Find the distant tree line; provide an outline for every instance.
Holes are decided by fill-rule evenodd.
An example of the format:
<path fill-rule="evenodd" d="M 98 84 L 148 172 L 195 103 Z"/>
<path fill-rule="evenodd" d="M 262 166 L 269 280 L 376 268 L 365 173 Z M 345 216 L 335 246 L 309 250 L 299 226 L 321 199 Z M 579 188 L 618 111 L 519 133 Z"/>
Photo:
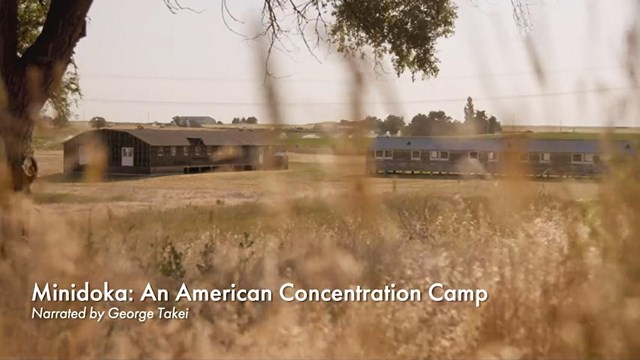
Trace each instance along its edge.
<path fill-rule="evenodd" d="M 488 115 L 484 110 L 475 110 L 472 98 L 469 97 L 463 111 L 465 115 L 464 121 L 455 120 L 443 111 L 431 111 L 427 114 L 419 113 L 412 118 L 409 124 L 406 124 L 404 118 L 396 115 L 388 115 L 384 120 L 373 116 L 367 116 L 363 121 L 352 121 L 342 120 L 339 124 L 344 125 L 354 126 L 360 130 L 371 131 L 382 136 L 388 134 L 394 136 L 398 134 L 416 136 L 440 136 L 494 134 L 502 131 L 501 123 L 493 116 Z"/>
<path fill-rule="evenodd" d="M 258 123 L 258 119 L 254 116 L 252 116 L 245 118 L 246 117 L 238 118 L 240 117 L 235 117 L 233 118 L 231 123 L 234 124 L 256 124 Z"/>

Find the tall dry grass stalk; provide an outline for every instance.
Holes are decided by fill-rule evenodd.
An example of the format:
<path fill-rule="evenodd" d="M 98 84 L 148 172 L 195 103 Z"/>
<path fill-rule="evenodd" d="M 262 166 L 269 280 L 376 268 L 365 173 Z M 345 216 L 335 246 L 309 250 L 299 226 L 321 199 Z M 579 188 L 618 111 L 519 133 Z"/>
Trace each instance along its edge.
<path fill-rule="evenodd" d="M 415 195 L 377 197 L 378 209 L 373 214 L 365 208 L 352 207 L 349 212 L 337 211 L 342 200 L 299 200 L 289 205 L 289 218 L 274 223 L 269 206 L 251 203 L 237 206 L 138 212 L 86 222 L 61 216 L 43 218 L 26 198 L 15 197 L 2 207 L 2 235 L 0 345 L 3 357 L 151 357 L 306 358 L 329 357 L 352 358 L 448 358 L 496 356 L 506 358 L 557 357 L 633 357 L 638 355 L 637 331 L 640 308 L 637 263 L 638 208 L 632 208 L 632 188 L 603 183 L 603 198 L 590 204 L 557 200 L 540 193 L 523 208 L 504 209 L 508 194 L 494 199 L 476 198 L 439 199 Z M 404 303 L 312 304 L 264 303 L 188 304 L 192 318 L 187 321 L 152 321 L 142 324 L 132 321 L 41 321 L 29 319 L 30 297 L 34 280 L 63 283 L 107 280 L 116 286 L 141 289 L 147 281 L 173 290 L 183 281 L 193 287 L 222 288 L 232 283 L 276 289 L 282 282 L 291 281 L 302 287 L 380 286 L 392 282 L 404 287 L 425 287 L 436 281 L 455 287 L 482 287 L 490 292 L 490 300 L 481 309 L 469 304 Z M 155 304 L 133 303 L 123 308 L 150 308 Z"/>

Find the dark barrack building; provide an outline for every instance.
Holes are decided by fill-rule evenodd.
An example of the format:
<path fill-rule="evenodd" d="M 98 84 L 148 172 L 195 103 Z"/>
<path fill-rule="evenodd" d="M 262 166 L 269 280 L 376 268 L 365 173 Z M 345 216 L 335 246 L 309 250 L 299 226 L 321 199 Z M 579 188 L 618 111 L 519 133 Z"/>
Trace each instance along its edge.
<path fill-rule="evenodd" d="M 229 130 L 225 131 L 203 130 L 115 129 L 88 130 L 64 142 L 64 169 L 66 173 L 82 171 L 92 163 L 99 163 L 106 173 L 117 174 L 155 174 L 192 173 L 225 170 L 263 170 L 286 169 L 288 165 L 288 156 L 275 136 L 266 132 Z"/>
<path fill-rule="evenodd" d="M 400 173 L 436 175 L 443 174 L 485 174 L 502 175 L 517 170 L 537 176 L 594 176 L 606 170 L 604 158 L 606 143 L 596 140 L 557 140 L 527 139 L 506 137 L 496 138 L 457 138 L 415 137 L 378 137 L 372 142 L 366 156 L 367 172 L 371 174 L 385 174 Z M 610 143 L 610 153 L 633 154 L 635 149 L 631 141 L 615 141 Z"/>

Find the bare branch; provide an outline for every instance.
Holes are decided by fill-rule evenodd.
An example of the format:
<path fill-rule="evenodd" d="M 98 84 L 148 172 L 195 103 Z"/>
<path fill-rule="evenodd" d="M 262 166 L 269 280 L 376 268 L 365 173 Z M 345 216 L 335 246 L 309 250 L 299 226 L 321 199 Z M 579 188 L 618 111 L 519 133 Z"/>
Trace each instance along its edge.
<path fill-rule="evenodd" d="M 262 22 L 264 30 L 253 38 L 266 37 L 269 45 L 267 48 L 266 67 L 269 68 L 269 63 L 273 49 L 285 48 L 285 54 L 289 52 L 287 45 L 297 47 L 291 39 L 292 35 L 302 38 L 303 43 L 308 52 L 319 62 L 321 62 L 316 53 L 321 41 L 327 41 L 325 37 L 321 31 L 324 30 L 326 35 L 327 24 L 323 16 L 326 10 L 324 7 L 327 1 L 319 0 L 306 0 L 302 1 L 290 0 L 265 0 L 262 12 Z M 315 39 L 310 38 L 308 32 L 310 26 L 314 33 Z"/>
<path fill-rule="evenodd" d="M 202 13 L 207 10 L 196 10 L 192 8 L 187 6 L 183 6 L 180 1 L 181 0 L 163 0 L 166 6 L 171 12 L 175 14 L 179 12 L 184 10 L 193 12 L 198 14 Z"/>
<path fill-rule="evenodd" d="M 523 34 L 527 34 L 533 31 L 533 24 L 532 15 L 530 10 L 529 5 L 526 0 L 510 0 L 513 8 L 513 16 L 516 24 Z"/>
<path fill-rule="evenodd" d="M 227 21 L 226 16 L 228 15 L 233 21 L 238 23 L 243 24 L 243 23 L 233 16 L 233 15 L 230 11 L 227 6 L 226 0 L 222 0 L 221 3 L 221 13 L 223 22 L 226 27 L 233 33 L 239 36 L 247 38 L 246 37 L 246 36 L 236 31 L 232 28 L 231 27 Z"/>

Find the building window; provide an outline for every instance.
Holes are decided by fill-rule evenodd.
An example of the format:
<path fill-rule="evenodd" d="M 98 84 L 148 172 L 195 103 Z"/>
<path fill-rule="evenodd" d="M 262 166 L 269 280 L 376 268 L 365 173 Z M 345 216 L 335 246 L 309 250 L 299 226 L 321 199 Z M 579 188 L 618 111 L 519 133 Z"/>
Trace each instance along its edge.
<path fill-rule="evenodd" d="M 375 158 L 380 159 L 384 158 L 384 151 L 382 150 L 376 150 L 375 153 Z"/>
<path fill-rule="evenodd" d="M 195 146 L 194 150 L 195 156 L 199 156 L 200 154 L 200 148 L 199 146 Z"/>
<path fill-rule="evenodd" d="M 210 146 L 208 146 L 206 147 L 207 153 L 207 155 L 210 156 L 212 155 L 212 148 L 214 147 Z"/>
<path fill-rule="evenodd" d="M 176 154 L 176 147 L 174 146 L 172 146 L 170 150 L 171 154 L 171 156 L 175 156 Z"/>
<path fill-rule="evenodd" d="M 430 159 L 432 160 L 445 161 L 449 159 L 449 152 L 443 151 L 431 151 L 430 154 Z"/>
<path fill-rule="evenodd" d="M 161 157 L 164 156 L 164 147 L 161 146 L 157 148 L 157 156 Z"/>
<path fill-rule="evenodd" d="M 529 162 L 529 154 L 527 153 L 520 153 L 519 158 L 520 162 Z"/>
<path fill-rule="evenodd" d="M 584 154 L 584 162 L 591 163 L 595 162 L 594 161 L 595 155 L 592 153 L 586 153 L 588 154 Z"/>
<path fill-rule="evenodd" d="M 184 146 L 183 149 L 183 154 L 184 156 L 188 156 L 189 154 L 189 148 L 188 146 Z"/>
<path fill-rule="evenodd" d="M 496 161 L 498 160 L 497 153 L 493 152 L 489 152 L 488 155 L 488 160 L 491 161 Z"/>
<path fill-rule="evenodd" d="M 537 153 L 530 153 L 529 156 L 529 161 L 534 163 L 539 162 L 540 158 L 540 155 Z"/>
<path fill-rule="evenodd" d="M 476 159 L 477 161 L 478 157 L 478 152 L 469 152 L 469 159 Z"/>
<path fill-rule="evenodd" d="M 581 153 L 576 153 L 572 154 L 571 162 L 575 164 L 583 163 L 583 154 Z"/>
<path fill-rule="evenodd" d="M 419 151 L 412 151 L 411 154 L 411 159 L 414 160 L 420 160 L 421 158 L 421 152 Z"/>
<path fill-rule="evenodd" d="M 549 163 L 550 161 L 550 153 L 542 153 L 540 158 L 540 162 L 545 163 Z"/>
<path fill-rule="evenodd" d="M 384 158 L 387 159 L 392 159 L 393 157 L 393 151 L 389 150 L 385 150 L 384 153 Z"/>

